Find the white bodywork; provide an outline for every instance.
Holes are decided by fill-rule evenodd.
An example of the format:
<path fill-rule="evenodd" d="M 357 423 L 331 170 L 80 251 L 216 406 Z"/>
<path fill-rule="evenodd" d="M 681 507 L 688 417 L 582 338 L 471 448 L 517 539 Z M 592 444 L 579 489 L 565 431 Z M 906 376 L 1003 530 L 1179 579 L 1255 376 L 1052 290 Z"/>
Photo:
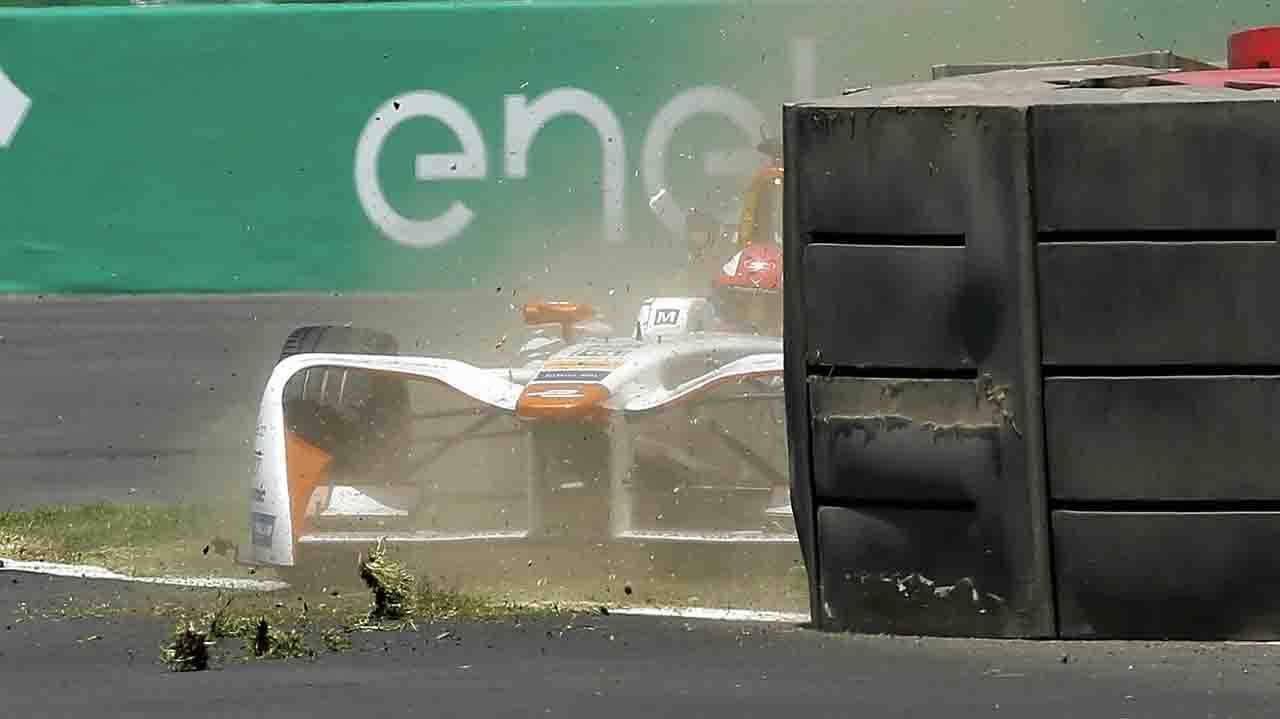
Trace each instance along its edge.
<path fill-rule="evenodd" d="M 555 392 L 573 393 L 585 383 L 606 388 L 609 397 L 601 404 L 611 414 L 609 438 L 611 456 L 632 457 L 633 450 L 626 420 L 694 398 L 713 387 L 750 380 L 781 392 L 783 363 L 781 338 L 706 331 L 714 316 L 703 298 L 653 298 L 642 303 L 632 336 L 624 338 L 587 337 L 523 367 L 492 369 L 440 358 L 346 354 L 298 354 L 278 362 L 262 394 L 255 444 L 256 460 L 250 495 L 250 539 L 240 561 L 252 564 L 287 566 L 295 564 L 295 546 L 308 543 L 370 542 L 380 537 L 403 542 L 520 540 L 529 537 L 529 531 L 435 532 L 431 531 L 389 532 L 344 531 L 294 537 L 289 490 L 283 394 L 289 379 L 302 370 L 317 367 L 349 368 L 383 372 L 434 382 L 493 409 L 514 414 L 527 385 L 536 382 L 544 396 L 555 397 Z M 614 462 L 610 508 L 610 535 L 615 539 L 714 542 L 795 542 L 795 535 L 757 532 L 729 533 L 648 532 L 631 529 L 629 498 L 622 485 L 627 462 Z M 329 493 L 329 501 L 340 500 L 344 512 L 371 517 L 400 515 L 395 499 L 364 488 L 338 487 Z M 664 384 L 663 371 L 677 361 L 712 357 L 711 368 L 677 382 Z"/>

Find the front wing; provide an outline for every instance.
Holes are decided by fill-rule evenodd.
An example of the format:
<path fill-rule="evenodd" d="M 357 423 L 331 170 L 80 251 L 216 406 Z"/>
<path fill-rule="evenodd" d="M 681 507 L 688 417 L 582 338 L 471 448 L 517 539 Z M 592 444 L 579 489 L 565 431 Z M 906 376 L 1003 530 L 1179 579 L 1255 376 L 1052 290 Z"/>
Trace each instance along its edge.
<path fill-rule="evenodd" d="M 275 366 L 262 397 L 255 440 L 255 466 L 251 480 L 248 552 L 241 551 L 240 561 L 251 565 L 294 566 L 299 544 L 367 543 L 381 539 L 394 543 L 527 541 L 544 535 L 547 486 L 537 438 L 546 434 L 534 423 L 523 423 L 515 417 L 516 404 L 533 371 L 524 369 L 485 369 L 454 360 L 414 357 L 315 353 L 291 356 Z M 448 423 L 449 435 L 429 438 L 427 450 L 413 459 L 415 468 L 427 468 L 463 444 L 509 437 L 515 467 L 483 471 L 487 465 L 476 466 L 475 476 L 462 477 L 457 468 L 438 471 L 427 484 L 434 487 L 451 479 L 472 489 L 488 480 L 478 475 L 510 476 L 511 471 L 524 473 L 525 497 L 508 504 L 513 514 L 525 515 L 514 526 L 428 528 L 410 526 L 419 515 L 424 481 L 420 478 L 398 484 L 381 476 L 347 484 L 317 468 L 316 451 L 287 429 L 284 398 L 285 386 L 298 372 L 317 367 L 350 369 L 401 376 L 445 393 L 455 408 L 415 414 L 426 423 Z M 703 404 L 772 401 L 781 407 L 781 354 L 762 354 L 745 357 L 673 388 L 660 388 L 612 400 L 604 434 L 609 457 L 602 483 L 607 497 L 607 532 L 609 541 L 794 543 L 797 537 L 789 527 L 790 507 L 785 495 L 768 510 L 779 530 L 675 530 L 638 527 L 636 500 L 630 473 L 638 455 L 668 462 L 694 476 L 704 476 L 732 484 L 735 472 L 772 477 L 774 486 L 786 487 L 786 454 L 771 466 L 751 448 L 761 427 L 740 412 L 727 413 L 743 425 L 732 429 L 699 414 Z M 680 447 L 690 427 L 680 423 L 686 417 L 706 435 L 720 438 L 715 451 Z M 666 437 L 640 434 L 636 428 L 668 426 Z M 707 462 L 703 456 L 717 452 L 738 462 Z M 330 521 L 348 520 L 344 526 L 319 526 Z M 501 452 L 488 451 L 481 459 L 489 461 Z"/>

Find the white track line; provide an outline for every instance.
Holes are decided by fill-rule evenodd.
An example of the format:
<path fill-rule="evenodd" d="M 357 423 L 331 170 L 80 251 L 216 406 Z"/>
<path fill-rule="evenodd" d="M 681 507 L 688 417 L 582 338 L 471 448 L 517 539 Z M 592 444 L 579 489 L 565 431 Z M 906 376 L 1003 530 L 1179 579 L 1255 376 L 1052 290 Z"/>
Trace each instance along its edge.
<path fill-rule="evenodd" d="M 278 581 L 219 577 L 140 577 L 121 574 L 100 566 L 66 564 L 36 561 L 22 561 L 0 558 L 0 571 L 14 571 L 47 575 L 91 579 L 123 581 L 139 583 L 207 588 L 264 591 L 271 591 L 289 588 L 287 583 Z"/>
<path fill-rule="evenodd" d="M 738 609 L 724 609 L 689 607 L 620 607 L 608 609 L 611 614 L 672 617 L 692 619 L 706 619 L 728 621 L 767 622 L 800 624 L 810 622 L 809 613 L 797 613 L 773 611 Z"/>

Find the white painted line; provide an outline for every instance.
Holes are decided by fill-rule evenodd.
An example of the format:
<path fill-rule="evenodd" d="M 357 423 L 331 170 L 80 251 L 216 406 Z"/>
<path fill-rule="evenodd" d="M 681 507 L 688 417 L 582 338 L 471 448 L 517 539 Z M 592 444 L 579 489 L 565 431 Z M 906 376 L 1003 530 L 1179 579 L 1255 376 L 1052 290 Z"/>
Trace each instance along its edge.
<path fill-rule="evenodd" d="M 706 619 L 728 621 L 769 622 L 800 624 L 810 622 L 809 613 L 799 613 L 757 610 L 701 608 L 693 607 L 621 607 L 608 609 L 611 614 L 672 617 L 692 619 Z"/>
<path fill-rule="evenodd" d="M 120 581 L 139 583 L 207 588 L 264 591 L 273 591 L 288 588 L 288 584 L 280 581 L 219 577 L 140 577 L 121 574 L 100 566 L 66 564 L 37 561 L 22 561 L 0 558 L 0 571 L 14 571 L 57 576 Z"/>
<path fill-rule="evenodd" d="M 527 531 L 464 532 L 410 531 L 397 532 L 359 531 L 337 531 L 303 535 L 298 538 L 299 544 L 326 544 L 371 543 L 382 540 L 389 544 L 410 543 L 509 541 L 526 539 L 529 535 Z"/>
<path fill-rule="evenodd" d="M 723 531 L 641 530 L 628 530 L 617 534 L 616 539 L 643 542 L 651 542 L 713 544 L 798 544 L 798 535 L 790 534 L 756 531 L 743 531 L 739 532 Z"/>

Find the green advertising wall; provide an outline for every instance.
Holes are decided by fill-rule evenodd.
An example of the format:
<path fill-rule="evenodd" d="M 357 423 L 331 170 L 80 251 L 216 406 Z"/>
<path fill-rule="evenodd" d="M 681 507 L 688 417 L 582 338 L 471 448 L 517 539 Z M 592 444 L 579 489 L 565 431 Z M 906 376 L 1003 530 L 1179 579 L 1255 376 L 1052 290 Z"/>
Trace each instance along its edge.
<path fill-rule="evenodd" d="M 679 262 L 683 212 L 692 206 L 730 213 L 762 131 L 776 135 L 782 101 L 836 93 L 844 87 L 927 77 L 932 63 L 1077 57 L 1158 48 L 1211 59 L 1222 58 L 1231 30 L 1280 20 L 1264 2 L 926 0 L 722 2 L 686 0 L 523 1 L 12 9 L 0 10 L 0 217 L 0 293 L 91 292 L 401 291 L 465 288 L 567 267 L 606 275 L 618 268 Z"/>

